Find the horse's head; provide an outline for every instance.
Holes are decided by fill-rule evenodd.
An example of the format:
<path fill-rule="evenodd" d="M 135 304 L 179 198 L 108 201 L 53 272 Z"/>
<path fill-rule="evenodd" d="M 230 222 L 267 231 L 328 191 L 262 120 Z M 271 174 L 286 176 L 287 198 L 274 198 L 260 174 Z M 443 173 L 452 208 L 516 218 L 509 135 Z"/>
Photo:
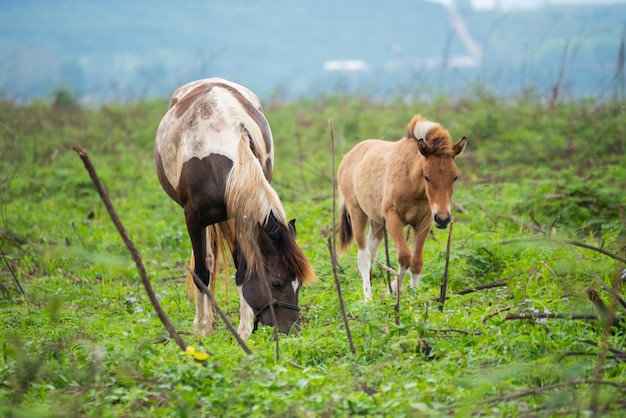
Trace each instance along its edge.
<path fill-rule="evenodd" d="M 437 124 L 426 132 L 425 137 L 417 138 L 418 149 L 422 157 L 422 173 L 425 184 L 425 190 L 436 227 L 442 229 L 446 228 L 452 220 L 450 208 L 454 189 L 454 184 L 458 176 L 458 171 L 455 161 L 455 157 L 461 154 L 465 148 L 467 141 L 466 136 L 452 145 L 448 132 Z"/>
<path fill-rule="evenodd" d="M 238 284 L 243 280 L 243 296 L 255 313 L 255 329 L 258 322 L 267 325 L 275 325 L 279 332 L 287 334 L 291 331 L 297 332 L 299 328 L 298 322 L 299 317 L 298 295 L 301 284 L 314 278 L 313 272 L 306 258 L 295 242 L 296 229 L 294 219 L 285 225 L 275 219 L 273 215 L 269 215 L 267 223 L 260 228 L 258 240 L 258 251 L 262 261 L 257 269 L 250 268 L 241 256 L 236 257 Z M 274 323 L 270 306 L 273 307 L 276 323 Z"/>

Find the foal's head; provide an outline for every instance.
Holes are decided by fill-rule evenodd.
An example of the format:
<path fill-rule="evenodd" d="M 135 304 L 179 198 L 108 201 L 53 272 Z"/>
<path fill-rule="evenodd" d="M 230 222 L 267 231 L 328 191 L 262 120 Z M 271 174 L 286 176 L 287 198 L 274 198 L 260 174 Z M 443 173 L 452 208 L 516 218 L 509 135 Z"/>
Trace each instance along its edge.
<path fill-rule="evenodd" d="M 258 253 L 260 260 L 255 267 L 247 265 L 246 261 L 240 254 L 235 261 L 237 268 L 238 283 L 243 280 L 243 296 L 255 313 L 255 329 L 258 322 L 267 325 L 273 325 L 281 332 L 287 334 L 292 330 L 297 332 L 299 328 L 298 323 L 299 317 L 298 296 L 301 284 L 310 282 L 315 279 L 312 269 L 304 254 L 295 242 L 296 231 L 294 219 L 285 225 L 278 221 L 271 213 L 266 223 L 260 228 L 258 240 Z M 276 324 L 274 324 L 270 304 L 273 308 Z"/>
<path fill-rule="evenodd" d="M 449 132 L 438 124 L 427 121 L 416 115 L 407 127 L 407 137 L 416 139 L 419 151 L 422 156 L 422 170 L 426 193 L 436 227 L 442 229 L 447 227 L 452 219 L 450 208 L 454 189 L 454 184 L 458 176 L 458 170 L 454 158 L 462 153 L 466 146 L 467 141 L 466 136 L 453 145 Z"/>

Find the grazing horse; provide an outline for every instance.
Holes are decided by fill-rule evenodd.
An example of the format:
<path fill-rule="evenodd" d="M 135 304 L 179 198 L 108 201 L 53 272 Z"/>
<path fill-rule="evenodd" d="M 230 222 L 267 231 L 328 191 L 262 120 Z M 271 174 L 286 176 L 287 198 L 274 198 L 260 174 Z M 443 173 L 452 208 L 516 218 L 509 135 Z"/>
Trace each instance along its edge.
<path fill-rule="evenodd" d="M 392 293 L 400 292 L 405 272 L 410 269 L 411 287 L 418 287 L 423 264 L 423 249 L 433 221 L 438 228 L 446 228 L 452 219 L 450 209 L 453 187 L 458 175 L 454 158 L 463 152 L 467 141 L 465 137 L 453 145 L 449 132 L 438 124 L 415 115 L 407 126 L 406 138 L 393 142 L 373 139 L 362 141 L 345 155 L 338 168 L 337 175 L 341 201 L 339 235 L 339 247 L 341 252 L 345 252 L 354 238 L 358 247 L 358 268 L 362 278 L 365 300 L 372 300 L 371 277 L 371 267 L 383 238 L 383 221 L 397 248 L 399 266 L 398 275 L 392 286 Z M 412 257 L 402 230 L 409 224 L 414 232 L 414 251 Z M 369 224 L 370 229 L 366 238 L 366 228 Z"/>
<path fill-rule="evenodd" d="M 298 295 L 301 284 L 311 283 L 315 278 L 311 265 L 295 240 L 295 220 L 288 222 L 279 197 L 270 185 L 274 163 L 273 139 L 269 125 L 263 113 L 259 99 L 246 87 L 218 78 L 210 78 L 192 82 L 179 88 L 173 93 L 168 110 L 159 125 L 156 136 L 155 153 L 157 176 L 165 192 L 183 208 L 186 224 L 192 247 L 193 271 L 205 285 L 213 287 L 217 266 L 225 266 L 229 250 L 236 268 L 236 280 L 240 301 L 240 321 L 238 332 L 242 338 L 247 339 L 252 332 L 251 323 L 273 325 L 281 332 L 286 333 L 296 328 L 299 317 Z M 212 332 L 214 320 L 211 302 L 206 294 L 196 290 L 196 312 L 194 323 L 195 332 L 202 336 Z M 274 325 L 270 306 L 274 310 L 276 321 Z"/>

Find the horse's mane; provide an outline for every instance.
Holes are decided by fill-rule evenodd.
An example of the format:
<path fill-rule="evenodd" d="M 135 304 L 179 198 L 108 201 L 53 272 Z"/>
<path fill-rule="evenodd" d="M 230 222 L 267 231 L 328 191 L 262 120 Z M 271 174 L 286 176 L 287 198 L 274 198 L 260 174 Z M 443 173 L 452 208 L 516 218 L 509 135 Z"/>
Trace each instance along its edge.
<path fill-rule="evenodd" d="M 451 136 L 448 131 L 439 124 L 435 122 L 429 121 L 419 115 L 414 116 L 407 126 L 407 138 L 411 138 L 417 140 L 424 139 L 431 153 L 431 155 L 441 157 L 455 157 Z"/>
<path fill-rule="evenodd" d="M 281 226 L 281 236 L 284 247 L 282 254 L 285 262 L 303 283 L 309 283 L 315 279 L 313 271 L 305 255 L 297 245 L 292 235 L 288 233 L 289 227 L 283 206 L 276 192 L 270 185 L 264 174 L 260 162 L 253 152 L 253 148 L 265 148 L 262 137 L 252 134 L 253 130 L 249 130 L 242 126 L 236 159 L 228 177 L 225 194 L 228 216 L 233 219 L 236 237 L 240 249 L 247 262 L 250 271 L 260 274 L 264 272 L 263 259 L 257 244 L 260 231 L 268 222 L 271 214 Z"/>

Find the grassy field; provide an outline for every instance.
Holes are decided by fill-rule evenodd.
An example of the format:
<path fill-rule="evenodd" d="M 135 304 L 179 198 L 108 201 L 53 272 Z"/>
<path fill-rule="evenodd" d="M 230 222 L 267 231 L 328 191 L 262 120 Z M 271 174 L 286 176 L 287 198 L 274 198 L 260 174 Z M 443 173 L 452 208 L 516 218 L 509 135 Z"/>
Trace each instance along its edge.
<path fill-rule="evenodd" d="M 190 249 L 181 210 L 164 194 L 155 176 L 152 150 L 156 128 L 167 106 L 166 100 L 83 109 L 62 101 L 55 106 L 37 102 L 23 107 L 0 102 L 0 191 L 2 268 L 0 272 L 0 415 L 10 417 L 144 417 L 259 416 L 313 417 L 374 416 L 620 416 L 626 406 L 626 309 L 618 304 L 625 296 L 626 218 L 626 110 L 622 104 L 587 101 L 546 106 L 538 99 L 503 100 L 492 97 L 475 97 L 454 101 L 376 103 L 362 98 L 327 96 L 308 101 L 263 104 L 275 138 L 276 166 L 273 183 L 290 217 L 297 218 L 298 240 L 313 264 L 320 281 L 301 292 L 302 330 L 298 336 L 280 336 L 277 356 L 273 330 L 264 326 L 247 341 L 253 355 L 247 356 L 219 320 L 213 336 L 200 340 L 188 333 L 182 339 L 210 356 L 201 366 L 172 343 L 148 300 L 135 266 L 72 145 L 79 144 L 87 151 L 109 193 L 124 226 L 140 252 L 160 303 L 178 331 L 192 331 L 194 308 L 185 293 L 184 281 Z M 438 231 L 427 241 L 421 289 L 403 292 L 397 326 L 393 299 L 385 296 L 385 273 L 375 270 L 374 302 L 364 303 L 356 263 L 356 248 L 339 258 L 339 275 L 356 354 L 351 352 L 340 309 L 327 242 L 332 226 L 332 161 L 329 120 L 333 121 L 337 162 L 354 144 L 365 138 L 399 139 L 415 112 L 442 123 L 456 139 L 469 137 L 467 151 L 457 159 L 460 175 L 453 201 L 457 204 L 451 244 L 448 297 L 443 307 L 436 300 L 444 274 L 448 231 Z M 217 284 L 216 299 L 236 326 L 238 303 L 234 282 Z M 498 281 L 502 286 L 461 294 L 462 290 Z M 427 355 L 420 347 L 420 337 L 433 349 Z M 594 304 L 589 297 L 596 293 L 602 299 Z"/>

